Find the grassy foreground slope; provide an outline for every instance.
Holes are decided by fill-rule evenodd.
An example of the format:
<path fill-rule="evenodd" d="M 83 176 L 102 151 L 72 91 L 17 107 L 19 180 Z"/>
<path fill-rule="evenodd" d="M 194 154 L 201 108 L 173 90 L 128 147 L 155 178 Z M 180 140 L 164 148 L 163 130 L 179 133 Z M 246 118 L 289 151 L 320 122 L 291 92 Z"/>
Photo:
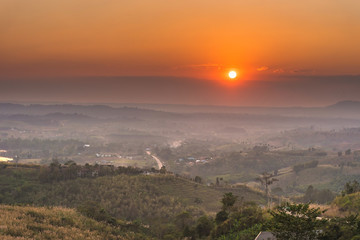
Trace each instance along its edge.
<path fill-rule="evenodd" d="M 21 239 L 35 239 L 39 240 L 48 239 L 80 240 L 113 239 L 145 239 L 142 235 L 123 229 L 119 226 L 116 227 L 102 222 L 98 222 L 92 219 L 83 216 L 79 213 L 72 209 L 57 207 L 48 208 L 42 207 L 16 206 L 0 205 L 0 239 L 6 240 Z"/>

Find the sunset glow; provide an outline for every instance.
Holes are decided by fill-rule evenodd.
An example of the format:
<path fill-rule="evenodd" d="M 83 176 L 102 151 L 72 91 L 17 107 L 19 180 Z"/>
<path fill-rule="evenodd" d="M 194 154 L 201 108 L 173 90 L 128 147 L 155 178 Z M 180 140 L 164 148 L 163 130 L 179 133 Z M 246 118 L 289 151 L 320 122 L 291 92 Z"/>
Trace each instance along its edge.
<path fill-rule="evenodd" d="M 261 2 L 232 0 L 221 2 L 214 0 L 182 1 L 148 0 L 139 1 L 49 0 L 0 0 L 0 78 L 1 96 L 5 99 L 18 99 L 11 89 L 20 89 L 12 83 L 5 83 L 13 79 L 29 84 L 34 79 L 46 82 L 51 86 L 50 79 L 73 79 L 80 86 L 90 81 L 82 79 L 88 77 L 100 82 L 102 77 L 134 77 L 160 79 L 156 77 L 185 78 L 183 87 L 191 89 L 204 83 L 232 84 L 240 87 L 240 83 L 251 84 L 262 89 L 258 84 L 272 81 L 277 82 L 292 79 L 287 86 L 295 80 L 301 85 L 301 78 L 332 76 L 359 76 L 360 70 L 360 0 L 350 0 L 342 3 L 336 0 L 302 1 L 265 1 Z M 268 98 L 275 101 L 268 92 L 259 99 L 253 104 L 269 104 Z M 134 98 L 123 101 L 153 101 L 153 95 L 147 100 L 133 93 Z M 249 104 L 254 100 L 256 91 L 254 87 L 249 91 Z M 147 88 L 159 89 L 164 83 L 153 82 Z M 40 84 L 33 96 L 41 99 L 40 91 L 44 86 Z M 303 93 L 294 102 L 308 100 L 307 94 Z M 342 99 L 344 92 L 338 94 L 334 93 L 328 95 Z M 227 101 L 232 104 L 243 104 L 245 100 Z M 228 75 L 230 70 L 236 70 L 236 74 Z M 218 97 L 219 101 L 224 104 L 224 98 Z M 328 89 L 340 89 L 334 85 Z M 117 99 L 126 94 L 117 94 Z M 177 101 L 188 101 L 188 97 Z"/>
<path fill-rule="evenodd" d="M 230 71 L 228 74 L 229 78 L 231 79 L 235 79 L 237 77 L 237 73 L 234 71 Z"/>

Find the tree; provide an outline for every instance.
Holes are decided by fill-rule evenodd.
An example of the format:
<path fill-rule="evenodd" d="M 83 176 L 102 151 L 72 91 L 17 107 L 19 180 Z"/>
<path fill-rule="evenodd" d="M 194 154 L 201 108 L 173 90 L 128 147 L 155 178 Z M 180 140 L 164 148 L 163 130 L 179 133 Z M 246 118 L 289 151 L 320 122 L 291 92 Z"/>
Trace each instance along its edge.
<path fill-rule="evenodd" d="M 276 207 L 275 210 L 270 211 L 272 218 L 269 223 L 269 230 L 275 235 L 278 240 L 314 240 L 319 239 L 318 231 L 326 222 L 326 220 L 320 220 L 316 219 L 325 211 L 322 211 L 318 208 L 310 208 L 308 204 L 294 204 L 286 203 L 286 204 Z"/>
<path fill-rule="evenodd" d="M 309 186 L 308 187 L 303 198 L 303 201 L 308 202 L 314 202 L 314 200 L 315 196 L 314 198 L 315 192 L 314 187 L 311 185 Z"/>
<path fill-rule="evenodd" d="M 233 192 L 228 192 L 230 193 L 225 193 L 223 196 L 222 200 L 221 201 L 223 205 L 222 208 L 224 211 L 228 211 L 235 203 L 237 199 L 237 196 L 235 196 L 231 193 Z"/>
<path fill-rule="evenodd" d="M 267 204 L 269 207 L 269 201 L 270 197 L 269 192 L 269 185 L 270 185 L 274 182 L 279 180 L 275 178 L 273 178 L 273 174 L 265 172 L 259 177 L 255 179 L 258 181 L 260 181 L 263 186 L 265 186 L 265 190 L 267 199 Z"/>
<path fill-rule="evenodd" d="M 264 222 L 263 213 L 261 209 L 256 203 L 250 202 L 246 202 L 231 208 L 233 210 L 229 213 L 223 210 L 217 213 L 215 221 L 216 219 L 217 227 L 212 231 L 212 235 L 213 239 L 236 239 L 243 240 L 254 239 L 259 232 L 266 229 L 262 229 L 262 223 Z"/>
<path fill-rule="evenodd" d="M 337 217 L 330 220 L 329 221 L 318 239 L 322 240 L 335 239 L 339 240 L 343 240 L 352 239 L 350 240 L 360 239 L 360 230 L 359 226 L 360 222 L 357 215 L 352 215 L 342 218 Z"/>
<path fill-rule="evenodd" d="M 161 175 L 162 174 L 166 174 L 166 167 L 164 166 L 162 166 L 160 170 Z"/>
<path fill-rule="evenodd" d="M 211 231 L 213 228 L 213 223 L 212 219 L 206 216 L 201 216 L 198 220 L 196 227 L 196 231 L 200 238 L 204 237 L 209 236 Z"/>
<path fill-rule="evenodd" d="M 229 215 L 226 211 L 222 210 L 216 214 L 216 216 L 215 220 L 217 224 L 220 224 L 227 220 Z"/>
<path fill-rule="evenodd" d="M 190 213 L 186 211 L 184 211 L 177 215 L 175 220 L 176 224 L 181 231 L 184 231 L 187 226 L 188 228 L 191 222 L 192 218 L 192 217 Z"/>
<path fill-rule="evenodd" d="M 52 159 L 52 161 L 49 167 L 50 168 L 49 177 L 50 182 L 53 181 L 60 181 L 62 177 L 61 166 L 61 165 L 57 159 Z"/>
<path fill-rule="evenodd" d="M 98 202 L 92 201 L 86 201 L 77 207 L 77 211 L 81 213 L 83 215 L 96 220 L 97 221 L 101 221 L 106 222 L 110 224 L 116 225 L 116 219 L 111 216 Z"/>
<path fill-rule="evenodd" d="M 318 203 L 323 204 L 331 201 L 335 198 L 335 194 L 328 189 L 323 189 L 321 190 L 315 189 L 311 184 L 307 189 L 304 195 L 301 199 L 303 202 L 307 202 Z"/>
<path fill-rule="evenodd" d="M 198 183 L 202 183 L 202 178 L 198 176 L 196 176 L 194 180 L 194 181 Z"/>
<path fill-rule="evenodd" d="M 351 181 L 353 182 L 350 181 L 345 184 L 344 189 L 342 192 L 342 194 L 343 196 L 347 194 L 350 194 L 355 193 L 360 191 L 360 184 L 355 180 Z"/>
<path fill-rule="evenodd" d="M 351 149 L 347 149 L 345 152 L 345 155 L 350 155 L 351 153 Z"/>

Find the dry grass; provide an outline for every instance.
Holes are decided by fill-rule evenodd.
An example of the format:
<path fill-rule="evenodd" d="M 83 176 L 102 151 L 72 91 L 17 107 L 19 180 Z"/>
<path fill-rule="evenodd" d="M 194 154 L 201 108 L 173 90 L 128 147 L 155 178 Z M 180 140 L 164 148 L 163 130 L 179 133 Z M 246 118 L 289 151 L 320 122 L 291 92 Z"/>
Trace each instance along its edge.
<path fill-rule="evenodd" d="M 324 210 L 326 210 L 324 214 L 323 213 L 323 217 L 328 218 L 340 217 L 344 217 L 349 215 L 349 213 L 345 212 L 340 210 L 339 207 L 333 204 L 329 205 L 313 204 L 311 204 L 310 207 L 313 208 L 318 208 L 323 211 Z"/>
<path fill-rule="evenodd" d="M 81 215 L 72 209 L 56 207 L 51 208 L 23 206 L 14 206 L 0 205 L 0 239 L 7 240 L 33 239 L 40 240 L 51 239 L 78 240 L 113 239 L 134 239 L 130 234 L 121 236 L 114 234 L 114 227 L 108 225 L 85 217 Z"/>

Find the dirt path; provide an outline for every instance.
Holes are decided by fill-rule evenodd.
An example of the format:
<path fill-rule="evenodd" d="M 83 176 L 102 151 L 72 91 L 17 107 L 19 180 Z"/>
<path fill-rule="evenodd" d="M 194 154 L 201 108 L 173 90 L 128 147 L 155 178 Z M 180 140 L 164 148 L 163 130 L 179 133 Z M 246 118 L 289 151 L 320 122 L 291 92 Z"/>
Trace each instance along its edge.
<path fill-rule="evenodd" d="M 146 151 L 146 153 L 156 160 L 159 170 L 163 167 L 163 165 L 159 158 L 155 157 L 157 156 L 152 155 L 150 151 Z"/>

